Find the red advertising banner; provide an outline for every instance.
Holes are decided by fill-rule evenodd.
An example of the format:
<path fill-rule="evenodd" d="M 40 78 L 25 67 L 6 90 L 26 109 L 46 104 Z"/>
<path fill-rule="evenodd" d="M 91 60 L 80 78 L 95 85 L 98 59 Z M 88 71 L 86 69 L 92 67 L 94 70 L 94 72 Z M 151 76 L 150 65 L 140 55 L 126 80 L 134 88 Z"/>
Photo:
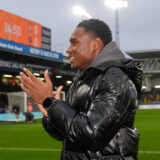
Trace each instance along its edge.
<path fill-rule="evenodd" d="M 18 43 L 35 47 L 40 48 L 41 48 L 41 36 L 42 28 L 40 24 L 26 19 L 15 15 L 8 12 L 4 11 L 0 9 L 0 38 L 10 41 L 12 41 Z"/>

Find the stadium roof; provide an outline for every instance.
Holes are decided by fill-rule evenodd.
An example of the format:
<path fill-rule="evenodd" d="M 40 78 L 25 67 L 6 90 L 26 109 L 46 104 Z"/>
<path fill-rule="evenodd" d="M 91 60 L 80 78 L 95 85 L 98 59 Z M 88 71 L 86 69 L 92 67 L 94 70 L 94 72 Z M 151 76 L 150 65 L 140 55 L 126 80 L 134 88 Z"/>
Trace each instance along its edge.
<path fill-rule="evenodd" d="M 139 59 L 140 57 L 140 59 L 149 58 L 160 58 L 160 49 L 157 49 L 153 50 L 143 50 L 131 51 L 127 51 L 126 53 L 135 58 Z"/>

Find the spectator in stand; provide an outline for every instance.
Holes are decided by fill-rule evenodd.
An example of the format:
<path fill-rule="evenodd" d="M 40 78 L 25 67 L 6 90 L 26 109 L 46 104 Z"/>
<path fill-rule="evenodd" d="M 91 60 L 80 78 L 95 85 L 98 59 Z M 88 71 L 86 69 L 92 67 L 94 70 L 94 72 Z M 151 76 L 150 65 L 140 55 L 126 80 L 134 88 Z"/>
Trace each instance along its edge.
<path fill-rule="evenodd" d="M 9 111 L 8 106 L 6 106 L 4 107 L 5 113 L 9 113 Z"/>
<path fill-rule="evenodd" d="M 0 113 L 4 113 L 4 111 L 3 107 L 0 107 Z"/>

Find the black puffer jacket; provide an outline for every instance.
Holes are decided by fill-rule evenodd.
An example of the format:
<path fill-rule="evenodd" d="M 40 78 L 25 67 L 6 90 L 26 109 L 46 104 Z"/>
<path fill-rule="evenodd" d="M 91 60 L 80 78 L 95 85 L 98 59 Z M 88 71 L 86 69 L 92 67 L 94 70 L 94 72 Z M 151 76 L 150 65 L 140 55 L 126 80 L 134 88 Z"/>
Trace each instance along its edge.
<path fill-rule="evenodd" d="M 137 105 L 137 98 L 141 91 L 142 73 L 139 62 L 128 57 L 120 51 L 114 42 L 112 42 L 106 46 L 99 55 L 92 63 L 85 72 L 79 73 L 75 79 L 69 91 L 67 98 L 67 102 L 56 100 L 53 97 L 53 102 L 48 108 L 48 118 L 43 118 L 43 125 L 47 132 L 53 137 L 59 140 L 63 141 L 63 149 L 62 156 L 63 160 L 136 160 L 137 158 L 139 135 L 138 131 L 134 127 L 134 121 Z"/>

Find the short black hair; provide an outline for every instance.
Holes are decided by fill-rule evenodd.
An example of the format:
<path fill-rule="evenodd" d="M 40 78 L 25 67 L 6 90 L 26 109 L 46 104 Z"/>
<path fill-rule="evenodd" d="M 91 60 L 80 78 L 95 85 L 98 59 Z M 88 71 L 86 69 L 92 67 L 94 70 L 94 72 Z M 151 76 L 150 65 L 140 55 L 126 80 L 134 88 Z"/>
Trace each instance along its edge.
<path fill-rule="evenodd" d="M 104 21 L 97 19 L 87 19 L 89 20 L 84 20 L 80 22 L 77 26 L 77 28 L 80 27 L 84 27 L 86 31 L 90 31 L 94 33 L 95 36 L 100 38 L 102 41 L 104 45 L 104 46 L 110 42 L 112 41 L 112 33 L 109 27 Z"/>

